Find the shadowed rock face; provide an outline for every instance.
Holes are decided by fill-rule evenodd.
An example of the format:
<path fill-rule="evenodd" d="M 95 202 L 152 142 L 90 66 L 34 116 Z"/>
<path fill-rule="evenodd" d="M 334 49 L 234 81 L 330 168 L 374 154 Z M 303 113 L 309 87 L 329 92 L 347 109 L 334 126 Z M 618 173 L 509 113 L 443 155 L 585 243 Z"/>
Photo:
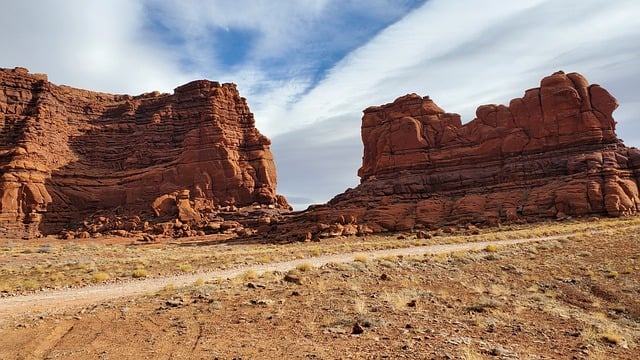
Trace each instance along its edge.
<path fill-rule="evenodd" d="M 590 84 L 579 74 L 558 72 L 542 80 L 539 88 L 527 90 L 522 98 L 512 100 L 509 105 L 482 105 L 476 111 L 477 118 L 462 126 L 459 115 L 444 112 L 430 98 L 411 94 L 398 98 L 392 103 L 365 109 L 362 123 L 363 163 L 358 172 L 362 182 L 359 186 L 335 197 L 328 204 L 310 209 L 292 222 L 292 233 L 296 233 L 295 223 L 308 225 L 298 226 L 299 238 L 340 233 L 339 229 L 346 227 L 361 233 L 439 227 L 444 225 L 489 224 L 592 215 L 619 216 L 636 214 L 640 208 L 638 185 L 640 178 L 640 153 L 638 149 L 625 147 L 615 134 L 615 123 L 612 114 L 618 105 L 616 99 L 600 86 Z M 316 229 L 310 235 L 303 228 Z"/>
<path fill-rule="evenodd" d="M 80 220 L 99 210 L 151 213 L 151 205 L 160 196 L 187 190 L 191 197 L 203 200 L 210 206 L 243 206 L 257 203 L 287 208 L 286 200 L 275 193 L 277 177 L 269 140 L 255 129 L 253 115 L 233 84 L 221 84 L 204 80 L 192 82 L 176 88 L 173 94 L 150 93 L 137 96 L 107 94 L 54 85 L 48 82 L 45 75 L 29 74 L 26 69 L 0 69 L 0 228 L 9 234 L 24 231 L 28 234 L 58 232 L 65 224 Z"/>

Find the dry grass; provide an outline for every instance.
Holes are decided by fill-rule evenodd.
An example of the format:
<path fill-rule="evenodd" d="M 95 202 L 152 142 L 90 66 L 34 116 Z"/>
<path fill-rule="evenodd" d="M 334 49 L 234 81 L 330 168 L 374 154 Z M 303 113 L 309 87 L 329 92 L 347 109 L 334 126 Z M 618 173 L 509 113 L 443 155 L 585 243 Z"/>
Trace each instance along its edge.
<path fill-rule="evenodd" d="M 135 278 L 141 278 L 146 277 L 148 276 L 148 272 L 146 269 L 142 268 L 138 268 L 133 271 L 131 276 Z"/>
<path fill-rule="evenodd" d="M 366 314 L 367 312 L 367 306 L 365 301 L 359 298 L 358 298 L 354 300 L 354 310 L 357 314 L 362 315 Z"/>
<path fill-rule="evenodd" d="M 97 282 L 100 282 L 108 280 L 110 277 L 111 276 L 107 273 L 103 272 L 99 272 L 92 274 L 92 279 Z"/>
<path fill-rule="evenodd" d="M 487 245 L 484 250 L 491 253 L 494 253 L 498 251 L 498 247 L 497 245 L 489 244 L 491 245 Z"/>
<path fill-rule="evenodd" d="M 619 274 L 617 271 L 609 271 L 606 275 L 607 278 L 609 278 L 613 279 L 618 278 Z"/>
<path fill-rule="evenodd" d="M 439 244 L 521 238 L 554 235 L 565 235 L 575 238 L 594 235 L 608 236 L 625 227 L 629 233 L 640 232 L 640 223 L 636 218 L 593 221 L 555 222 L 532 225 L 504 226 L 498 229 L 482 229 L 480 235 L 440 234 L 427 241 L 419 241 L 410 235 L 407 241 L 399 241 L 396 236 L 372 236 L 361 238 L 323 240 L 322 244 L 298 243 L 277 245 L 259 244 L 229 246 L 213 244 L 183 247 L 179 242 L 147 245 L 132 245 L 130 240 L 115 242 L 109 239 L 69 242 L 50 238 L 34 241 L 23 241 L 10 239 L 0 240 L 0 291 L 11 293 L 26 290 L 23 279 L 31 279 L 44 288 L 85 285 L 94 282 L 92 274 L 96 272 L 107 272 L 113 281 L 132 277 L 131 269 L 142 267 L 152 274 L 161 276 L 184 272 L 224 269 L 242 265 L 261 264 L 329 254 L 411 246 L 423 244 Z M 610 279 L 620 278 L 635 271 L 635 265 L 617 267 L 608 270 Z M 438 255 L 431 259 L 435 261 L 445 263 L 451 260 L 474 260 L 462 254 Z M 579 256 L 589 257 L 592 251 L 585 248 Z M 490 253 L 498 250 L 489 246 L 483 250 Z M 602 274 L 601 269 L 587 269 L 595 274 Z M 363 254 L 358 261 L 367 262 Z"/>
<path fill-rule="evenodd" d="M 601 340 L 607 343 L 615 345 L 621 344 L 624 340 L 622 336 L 617 332 L 610 328 L 608 328 L 603 330 L 599 336 Z"/>
<path fill-rule="evenodd" d="M 296 269 L 303 272 L 311 270 L 313 267 L 313 265 L 311 263 L 307 262 L 303 263 L 302 263 L 296 266 Z"/>
<path fill-rule="evenodd" d="M 354 256 L 354 260 L 358 262 L 365 263 L 369 261 L 369 257 L 367 255 L 363 254 L 358 254 Z"/>
<path fill-rule="evenodd" d="M 189 264 L 183 264 L 179 267 L 182 272 L 191 272 L 193 271 L 193 267 Z"/>
<path fill-rule="evenodd" d="M 417 301 L 419 297 L 417 291 L 410 289 L 400 289 L 402 290 L 391 292 L 382 292 L 381 299 L 389 305 L 395 311 L 407 309 L 409 307 L 413 307 Z"/>
<path fill-rule="evenodd" d="M 23 282 L 23 288 L 26 290 L 35 290 L 39 288 L 40 288 L 40 284 L 36 281 L 31 279 L 28 279 Z"/>
<path fill-rule="evenodd" d="M 126 346 L 119 347 L 151 358 L 159 348 L 172 349 L 175 358 L 345 358 L 366 358 L 373 354 L 382 358 L 439 358 L 445 356 L 457 359 L 512 358 L 601 358 L 631 359 L 637 356 L 640 337 L 640 280 L 638 247 L 640 218 L 573 224 L 543 225 L 540 229 L 516 227 L 483 233 L 475 239 L 491 237 L 515 238 L 523 235 L 563 233 L 563 225 L 575 233 L 570 241 L 552 241 L 474 251 L 427 256 L 354 259 L 351 263 L 314 267 L 301 265 L 290 273 L 303 278 L 301 283 L 282 281 L 283 273 L 266 273 L 260 276 L 252 269 L 230 280 L 197 281 L 191 286 L 165 289 L 155 296 L 135 300 L 135 307 L 126 302 L 99 305 L 90 315 L 73 321 L 71 333 L 54 345 L 60 351 L 71 351 L 70 339 L 90 339 L 115 333 L 111 343 L 131 338 L 132 349 Z M 186 258 L 175 248 L 163 252 L 133 248 L 128 258 L 115 267 L 130 269 L 141 266 L 153 273 L 176 272 L 181 263 L 207 270 L 205 262 L 232 265 L 313 255 L 318 244 L 295 244 L 288 247 L 272 247 L 257 245 L 253 252 L 241 253 L 242 246 L 210 255 L 212 248 L 204 247 L 193 254 L 201 257 Z M 54 258 L 30 264 L 29 273 L 50 277 L 63 272 L 62 281 L 95 273 L 96 268 L 114 275 L 101 256 L 92 256 L 82 244 L 83 257 L 63 260 L 69 271 L 65 272 Z M 0 345 L 15 331 L 15 339 L 44 338 L 63 317 L 36 321 L 21 329 L 9 327 L 0 339 Z M 348 245 L 329 241 L 328 252 L 347 247 L 354 251 L 364 251 L 365 247 L 393 245 L 397 239 L 386 242 L 355 238 Z M 7 262 L 0 271 L 21 273 L 21 264 Z M 55 243 L 51 253 L 31 252 L 31 256 L 49 256 L 64 253 Z M 16 254 L 20 246 L 7 243 L 1 253 Z M 117 330 L 103 319 L 118 318 Z M 125 356 L 116 349 L 108 349 L 111 357 Z M 247 287 L 247 279 L 257 279 L 253 287 Z M 125 305 L 130 308 L 124 318 L 120 311 Z M 352 335 L 355 323 L 363 331 Z M 238 262 L 227 255 L 238 254 Z M 67 252 L 78 255 L 77 247 Z M 458 235 L 455 242 L 467 239 Z"/>
<path fill-rule="evenodd" d="M 244 280 L 254 280 L 259 278 L 259 275 L 257 271 L 252 269 L 248 269 L 250 270 L 247 270 L 242 274 L 238 277 Z"/>

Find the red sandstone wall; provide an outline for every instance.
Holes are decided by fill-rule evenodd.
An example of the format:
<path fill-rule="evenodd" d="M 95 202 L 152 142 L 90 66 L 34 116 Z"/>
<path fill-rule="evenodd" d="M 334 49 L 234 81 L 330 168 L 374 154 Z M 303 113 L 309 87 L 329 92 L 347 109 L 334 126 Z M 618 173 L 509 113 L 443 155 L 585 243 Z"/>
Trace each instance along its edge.
<path fill-rule="evenodd" d="M 133 212 L 150 212 L 152 202 L 161 195 L 187 189 L 195 196 L 208 200 L 213 205 L 248 205 L 255 203 L 286 207 L 286 200 L 275 193 L 277 177 L 269 140 L 255 129 L 254 116 L 234 85 L 200 80 L 178 87 L 173 94 L 150 93 L 137 96 L 107 94 L 54 85 L 47 81 L 46 76 L 30 74 L 24 69 L 0 69 L 0 170 L 0 229 L 55 232 L 70 221 L 78 220 L 98 210 L 105 209 Z"/>

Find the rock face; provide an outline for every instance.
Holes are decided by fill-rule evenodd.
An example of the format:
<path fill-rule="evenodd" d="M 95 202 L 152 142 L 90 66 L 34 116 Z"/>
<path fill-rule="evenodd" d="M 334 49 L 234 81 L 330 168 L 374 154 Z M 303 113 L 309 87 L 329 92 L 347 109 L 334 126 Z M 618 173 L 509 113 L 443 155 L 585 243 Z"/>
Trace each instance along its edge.
<path fill-rule="evenodd" d="M 539 88 L 527 90 L 522 98 L 512 100 L 509 105 L 486 105 L 478 107 L 475 119 L 463 126 L 458 114 L 446 113 L 429 98 L 411 94 L 399 98 L 392 103 L 365 109 L 362 123 L 363 163 L 358 172 L 362 182 L 359 186 L 335 197 L 328 204 L 312 208 L 297 216 L 297 223 L 317 230 L 310 235 L 328 236 L 330 227 L 356 227 L 361 233 L 441 227 L 447 225 L 490 224 L 592 215 L 621 216 L 636 214 L 640 209 L 638 186 L 640 179 L 640 153 L 638 149 L 625 147 L 615 134 L 615 123 L 612 114 L 618 105 L 616 99 L 600 86 L 590 84 L 579 74 L 558 72 L 542 80 Z M 299 231 L 298 238 L 308 238 L 303 226 Z"/>
<path fill-rule="evenodd" d="M 107 94 L 54 85 L 48 82 L 46 75 L 30 74 L 24 68 L 0 69 L 0 230 L 8 234 L 54 233 L 66 226 L 101 211 L 122 214 L 154 214 L 159 216 L 172 211 L 184 219 L 201 220 L 192 206 L 213 211 L 219 207 L 239 207 L 249 205 L 288 209 L 287 201 L 275 192 L 277 177 L 269 140 L 254 128 L 254 116 L 234 85 L 200 80 L 178 87 L 173 94 L 148 93 L 137 96 Z"/>

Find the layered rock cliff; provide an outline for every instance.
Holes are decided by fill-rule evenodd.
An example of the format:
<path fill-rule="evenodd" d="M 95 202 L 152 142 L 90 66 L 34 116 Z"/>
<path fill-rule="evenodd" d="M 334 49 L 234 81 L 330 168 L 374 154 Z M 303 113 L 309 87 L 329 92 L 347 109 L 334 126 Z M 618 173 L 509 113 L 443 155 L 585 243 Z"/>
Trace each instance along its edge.
<path fill-rule="evenodd" d="M 287 208 L 286 199 L 276 194 L 277 177 L 269 140 L 256 130 L 253 115 L 233 84 L 221 84 L 204 80 L 192 82 L 176 88 L 173 94 L 148 93 L 137 96 L 107 94 L 54 85 L 48 81 L 46 75 L 30 74 L 25 68 L 0 69 L 0 230 L 6 234 L 31 236 L 40 232 L 52 234 L 99 211 L 133 214 L 175 215 L 189 213 L 191 207 L 198 205 L 202 208 L 232 207 L 258 204 L 275 208 Z"/>
<path fill-rule="evenodd" d="M 640 179 L 640 150 L 627 147 L 617 138 L 612 114 L 618 105 L 616 99 L 599 85 L 591 85 L 579 74 L 558 72 L 541 80 L 540 87 L 527 90 L 522 98 L 514 99 L 508 105 L 486 105 L 478 107 L 475 119 L 463 125 L 459 115 L 444 112 L 430 98 L 411 94 L 399 98 L 392 103 L 365 109 L 362 123 L 363 163 L 358 172 L 362 184 L 337 196 L 325 205 L 312 208 L 296 217 L 288 231 L 299 238 L 337 234 L 406 230 L 464 224 L 494 224 L 576 216 L 619 216 L 636 214 L 640 209 L 638 186 Z"/>

